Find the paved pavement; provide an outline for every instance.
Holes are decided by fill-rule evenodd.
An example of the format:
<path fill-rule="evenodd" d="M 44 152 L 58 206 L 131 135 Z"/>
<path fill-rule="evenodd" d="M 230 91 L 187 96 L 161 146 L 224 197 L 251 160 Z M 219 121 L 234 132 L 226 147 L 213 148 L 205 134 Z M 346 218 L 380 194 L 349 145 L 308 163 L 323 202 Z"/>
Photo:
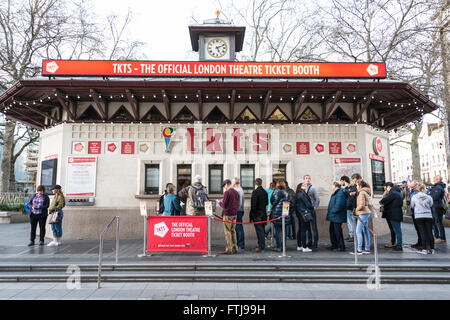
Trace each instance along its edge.
<path fill-rule="evenodd" d="M 403 299 L 449 299 L 450 285 L 421 285 L 409 284 L 405 285 L 383 284 L 380 290 L 371 290 L 364 284 L 268 283 L 224 283 L 170 282 L 150 282 L 146 283 L 103 283 L 101 289 L 97 289 L 96 283 L 81 283 L 79 288 L 68 288 L 66 283 L 0 283 L 0 300 L 47 299 L 107 299 L 171 299 L 175 300 L 244 299 Z M 287 245 L 289 258 L 279 258 L 280 253 L 269 250 L 261 254 L 250 251 L 256 245 L 256 240 L 250 240 L 246 243 L 248 250 L 236 255 L 222 255 L 206 258 L 200 254 L 162 253 L 143 258 L 136 257 L 142 250 L 142 239 L 121 239 L 120 244 L 120 264 L 129 264 L 194 263 L 198 264 L 219 263 L 250 263 L 254 264 L 277 263 L 287 264 L 291 263 L 312 264 L 344 264 L 353 263 L 354 257 L 347 252 L 331 252 L 325 249 L 328 244 L 327 239 L 319 243 L 319 249 L 311 253 L 298 253 L 295 240 L 289 240 Z M 98 260 L 98 240 L 63 240 L 63 246 L 54 248 L 34 246 L 30 248 L 26 246 L 29 232 L 29 223 L 19 224 L 0 225 L 0 265 L 59 264 L 96 264 Z M 380 264 L 450 265 L 450 253 L 448 244 L 439 244 L 435 255 L 419 255 L 407 246 L 416 240 L 413 225 L 404 223 L 402 227 L 405 246 L 404 252 L 394 252 L 383 248 L 384 243 L 388 242 L 388 235 L 379 238 Z M 115 257 L 115 244 L 113 240 L 106 240 L 105 246 L 104 264 L 113 264 Z M 360 264 L 372 264 L 374 256 L 359 256 Z M 223 243 L 213 242 L 213 254 L 223 250 Z M 450 228 L 446 228 L 446 233 L 450 236 Z M 352 245 L 348 244 L 348 250 L 352 249 Z"/>

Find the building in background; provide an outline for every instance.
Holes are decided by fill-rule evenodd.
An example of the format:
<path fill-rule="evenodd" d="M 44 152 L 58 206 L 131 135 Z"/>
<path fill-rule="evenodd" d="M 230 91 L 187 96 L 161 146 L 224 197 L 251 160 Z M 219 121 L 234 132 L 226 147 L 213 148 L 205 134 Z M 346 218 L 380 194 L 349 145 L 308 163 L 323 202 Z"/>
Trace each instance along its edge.
<path fill-rule="evenodd" d="M 419 136 L 419 148 L 420 164 L 421 180 L 426 183 L 432 183 L 434 175 L 441 175 L 446 184 L 448 180 L 444 128 L 443 123 L 429 123 L 424 125 Z M 404 181 L 411 181 L 413 173 L 412 164 L 412 156 L 410 144 L 412 136 L 411 133 L 403 134 L 406 132 L 398 132 L 391 135 L 390 140 L 392 182 L 397 183 Z"/>

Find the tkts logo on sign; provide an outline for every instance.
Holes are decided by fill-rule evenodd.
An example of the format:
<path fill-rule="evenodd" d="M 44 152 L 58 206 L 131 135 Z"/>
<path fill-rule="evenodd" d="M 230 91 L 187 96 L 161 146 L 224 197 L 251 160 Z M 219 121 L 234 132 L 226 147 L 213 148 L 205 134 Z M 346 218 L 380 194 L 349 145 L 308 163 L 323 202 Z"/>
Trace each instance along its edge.
<path fill-rule="evenodd" d="M 327 144 L 323 143 L 314 143 L 313 146 L 314 153 L 317 155 L 320 155 L 325 154 L 325 145 Z"/>
<path fill-rule="evenodd" d="M 383 149 L 383 145 L 382 141 L 380 137 L 375 137 L 373 141 L 373 149 L 374 151 L 377 155 L 381 153 Z"/>

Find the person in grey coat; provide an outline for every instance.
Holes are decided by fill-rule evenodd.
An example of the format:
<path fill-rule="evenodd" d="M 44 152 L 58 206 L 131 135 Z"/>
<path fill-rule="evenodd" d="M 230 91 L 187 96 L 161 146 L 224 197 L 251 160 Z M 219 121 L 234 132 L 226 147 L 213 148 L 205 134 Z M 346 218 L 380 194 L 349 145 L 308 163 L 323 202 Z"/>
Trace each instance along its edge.
<path fill-rule="evenodd" d="M 308 242 L 307 247 L 310 248 L 317 248 L 319 238 L 317 224 L 316 211 L 318 208 L 320 203 L 320 199 L 319 194 L 317 188 L 313 186 L 311 182 L 311 178 L 309 174 L 304 176 L 304 182 L 306 185 L 306 192 L 311 200 L 313 205 L 314 209 L 312 213 L 313 219 L 310 224 L 311 224 L 312 229 L 307 229 L 308 238 Z"/>
<path fill-rule="evenodd" d="M 432 227 L 433 222 L 433 218 L 432 211 L 433 201 L 432 197 L 426 194 L 426 188 L 424 184 L 419 184 L 417 188 L 418 192 L 415 196 L 411 198 L 411 207 L 414 211 L 416 223 L 420 234 L 423 250 L 419 253 L 426 254 L 430 254 L 434 253 L 434 241 Z"/>

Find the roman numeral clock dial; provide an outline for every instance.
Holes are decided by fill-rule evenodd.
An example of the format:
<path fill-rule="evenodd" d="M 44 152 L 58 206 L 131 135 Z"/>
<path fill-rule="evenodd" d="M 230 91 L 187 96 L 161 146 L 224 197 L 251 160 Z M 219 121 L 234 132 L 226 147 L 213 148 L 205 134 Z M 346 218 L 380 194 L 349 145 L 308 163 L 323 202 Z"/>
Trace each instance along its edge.
<path fill-rule="evenodd" d="M 210 40 L 207 44 L 207 50 L 210 56 L 216 58 L 220 58 L 224 56 L 227 52 L 228 51 L 228 47 L 227 43 L 223 40 L 218 38 L 217 38 Z"/>

